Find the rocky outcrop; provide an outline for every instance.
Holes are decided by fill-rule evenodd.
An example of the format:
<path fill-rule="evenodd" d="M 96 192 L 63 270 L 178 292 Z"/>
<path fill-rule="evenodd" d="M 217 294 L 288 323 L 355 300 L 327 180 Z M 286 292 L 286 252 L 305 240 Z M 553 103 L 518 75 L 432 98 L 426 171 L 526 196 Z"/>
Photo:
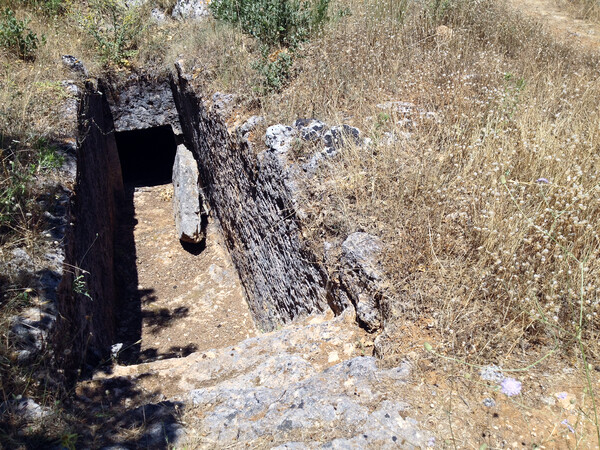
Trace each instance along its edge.
<path fill-rule="evenodd" d="M 182 241 L 192 243 L 200 243 L 205 236 L 206 214 L 203 213 L 203 208 L 198 181 L 199 176 L 198 171 L 198 165 L 191 152 L 183 144 L 178 146 L 173 169 L 173 204 L 177 237 Z"/>
<path fill-rule="evenodd" d="M 178 0 L 172 12 L 172 17 L 176 19 L 195 19 L 195 20 L 207 17 L 210 13 L 208 8 L 209 0 Z"/>
<path fill-rule="evenodd" d="M 57 354 L 67 375 L 74 376 L 84 361 L 98 361 L 107 354 L 115 336 L 115 312 L 117 308 L 117 297 L 116 276 L 114 268 L 114 247 L 118 210 L 123 198 L 123 186 L 111 112 L 104 95 L 88 83 L 80 105 L 79 116 L 79 132 L 77 154 L 77 176 L 74 202 L 72 208 L 72 221 L 74 225 L 67 236 L 66 263 L 67 270 L 61 282 L 58 305 L 60 316 L 55 335 L 56 345 L 59 350 Z"/>
<path fill-rule="evenodd" d="M 368 345 L 363 331 L 354 325 L 353 313 L 349 310 L 340 316 L 330 320 L 322 316 L 309 318 L 279 330 L 246 340 L 234 346 L 197 353 L 181 359 L 160 361 L 134 366 L 117 366 L 110 376 L 100 375 L 90 383 L 137 385 L 146 401 L 180 404 L 186 424 L 171 432 L 172 439 L 179 445 L 206 448 L 244 445 L 259 448 L 379 448 L 384 449 L 407 448 L 425 448 L 432 442 L 430 433 L 422 430 L 416 420 L 410 417 L 415 409 L 403 400 L 411 373 L 411 367 L 407 362 L 387 369 L 377 367 L 375 357 L 361 356 L 363 345 Z"/>
<path fill-rule="evenodd" d="M 345 124 L 340 126 L 329 127 L 326 123 L 316 119 L 297 119 L 292 127 L 280 124 L 269 127 L 266 132 L 265 139 L 267 146 L 277 153 L 290 151 L 295 141 L 306 141 L 316 146 L 317 150 L 301 166 L 302 170 L 312 176 L 323 160 L 336 156 L 341 148 L 346 145 L 353 145 L 360 146 L 364 145 L 366 140 L 361 137 L 360 130 Z"/>
<path fill-rule="evenodd" d="M 38 199 L 38 204 L 45 210 L 42 223 L 45 229 L 40 237 L 35 252 L 28 248 L 14 248 L 5 264 L 0 264 L 0 272 L 11 280 L 11 284 L 22 288 L 21 298 L 27 301 L 29 306 L 11 319 L 10 338 L 16 361 L 20 364 L 30 364 L 43 355 L 52 353 L 52 349 L 48 348 L 48 343 L 57 318 L 57 291 L 63 273 L 64 249 L 61 243 L 64 239 L 69 219 L 68 208 L 71 192 L 66 186 L 46 182 L 47 194 Z M 67 185 L 74 180 L 73 174 L 68 170 L 68 164 L 72 162 L 72 155 L 65 153 L 65 158 L 70 159 L 61 170 L 61 178 Z"/>
<path fill-rule="evenodd" d="M 375 331 L 381 327 L 381 316 L 380 305 L 384 290 L 383 284 L 384 276 L 378 258 L 382 250 L 382 243 L 377 237 L 361 232 L 352 233 L 343 243 L 342 247 L 340 277 L 341 290 L 339 295 L 348 297 L 355 307 L 358 321 L 363 326 L 369 331 Z"/>
<path fill-rule="evenodd" d="M 200 93 L 195 91 L 181 65 L 178 65 L 178 75 L 173 81 L 173 89 L 186 144 L 194 153 L 199 163 L 201 181 L 212 210 L 221 223 L 227 244 L 247 294 L 247 298 L 255 320 L 263 329 L 270 330 L 297 317 L 327 309 L 328 304 L 338 312 L 343 310 L 328 293 L 326 272 L 302 240 L 301 227 L 294 206 L 294 168 L 288 161 L 286 148 L 270 147 L 264 150 L 253 148 L 244 135 L 250 131 L 243 125 L 238 132 L 229 130 L 222 115 L 217 110 L 208 108 Z"/>
<path fill-rule="evenodd" d="M 175 134 L 181 134 L 177 110 L 173 101 L 173 97 L 168 80 L 161 76 L 153 77 L 147 74 L 137 75 L 132 74 L 127 79 L 112 82 L 106 81 L 99 81 L 99 91 L 106 95 L 113 117 L 114 127 L 117 132 L 150 128 L 167 125 L 171 125 Z"/>
<path fill-rule="evenodd" d="M 72 55 L 62 55 L 61 59 L 64 66 L 74 73 L 84 77 L 88 77 L 88 72 L 81 60 Z"/>

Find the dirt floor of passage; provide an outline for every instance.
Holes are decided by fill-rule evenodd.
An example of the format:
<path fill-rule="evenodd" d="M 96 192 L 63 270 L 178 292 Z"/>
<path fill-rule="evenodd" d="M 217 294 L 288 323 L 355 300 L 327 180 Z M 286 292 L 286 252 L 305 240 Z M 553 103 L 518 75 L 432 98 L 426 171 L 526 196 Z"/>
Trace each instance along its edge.
<path fill-rule="evenodd" d="M 205 248 L 184 248 L 176 236 L 172 203 L 172 184 L 135 188 L 134 202 L 137 224 L 134 229 L 138 277 L 138 291 L 141 295 L 142 330 L 140 356 L 142 361 L 187 355 L 194 352 L 234 345 L 242 340 L 257 334 L 238 276 L 223 242 L 218 224 L 209 223 Z"/>

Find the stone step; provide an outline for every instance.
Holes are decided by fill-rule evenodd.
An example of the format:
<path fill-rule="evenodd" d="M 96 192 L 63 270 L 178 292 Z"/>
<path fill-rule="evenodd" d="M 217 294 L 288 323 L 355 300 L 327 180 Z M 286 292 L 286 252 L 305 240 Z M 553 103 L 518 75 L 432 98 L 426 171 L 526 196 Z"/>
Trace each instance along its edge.
<path fill-rule="evenodd" d="M 285 383 L 290 379 L 294 380 L 298 377 L 323 370 L 332 365 L 355 356 L 372 353 L 372 337 L 356 326 L 350 312 L 333 320 L 331 314 L 314 316 L 276 331 L 245 340 L 234 346 L 193 353 L 186 357 L 161 360 L 135 365 L 115 365 L 109 373 L 98 373 L 92 381 L 122 378 L 132 380 L 147 393 L 162 398 L 174 398 L 193 389 L 212 385 L 257 369 L 266 376 L 277 372 L 279 365 L 290 363 L 294 368 L 294 373 L 284 372 L 284 377 L 277 375 L 274 380 L 260 379 L 264 383 Z"/>
<path fill-rule="evenodd" d="M 119 381 L 135 388 L 136 396 L 155 409 L 157 404 L 176 405 L 182 413 L 177 424 L 171 423 L 170 441 L 192 448 L 252 447 L 269 448 L 426 448 L 429 438 L 407 414 L 409 407 L 401 398 L 411 369 L 407 363 L 391 369 L 379 369 L 372 354 L 372 337 L 356 326 L 353 315 L 348 313 L 336 318 L 317 316 L 279 330 L 246 340 L 234 346 L 193 354 L 185 358 L 164 360 L 132 366 L 118 366 L 109 374 L 100 374 L 88 383 L 101 383 L 116 402 L 120 401 L 136 411 L 141 407 L 135 399 L 119 398 Z M 121 388 L 124 397 L 133 391 Z"/>

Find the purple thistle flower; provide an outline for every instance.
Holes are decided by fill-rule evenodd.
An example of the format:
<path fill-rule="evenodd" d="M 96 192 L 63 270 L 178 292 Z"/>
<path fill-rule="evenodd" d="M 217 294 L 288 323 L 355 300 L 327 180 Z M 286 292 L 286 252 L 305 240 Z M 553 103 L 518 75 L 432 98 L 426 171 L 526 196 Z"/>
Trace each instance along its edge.
<path fill-rule="evenodd" d="M 521 382 L 515 379 L 507 377 L 502 381 L 501 386 L 501 392 L 510 397 L 515 396 L 520 394 L 522 385 Z"/>
<path fill-rule="evenodd" d="M 543 178 L 538 178 L 536 181 L 536 183 L 545 184 L 550 184 L 549 180 L 545 178 L 541 177 Z"/>
<path fill-rule="evenodd" d="M 570 425 L 567 419 L 565 419 L 560 423 L 562 424 L 566 426 L 568 426 L 567 427 L 571 433 L 575 433 L 575 429 Z"/>

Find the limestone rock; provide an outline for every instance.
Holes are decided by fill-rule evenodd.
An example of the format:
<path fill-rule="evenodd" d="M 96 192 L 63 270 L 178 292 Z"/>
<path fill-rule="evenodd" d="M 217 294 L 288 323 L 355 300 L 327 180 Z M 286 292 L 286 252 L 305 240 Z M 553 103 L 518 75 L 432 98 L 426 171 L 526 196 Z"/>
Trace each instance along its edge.
<path fill-rule="evenodd" d="M 69 137 L 73 136 L 76 130 L 74 128 L 68 129 L 72 127 L 77 123 L 77 115 L 80 97 L 81 97 L 81 92 L 77 84 L 72 80 L 63 80 L 61 85 L 66 94 L 62 102 L 62 108 L 61 113 L 65 123 L 72 126 L 67 126 L 65 130 Z"/>
<path fill-rule="evenodd" d="M 307 123 L 302 123 L 303 127 L 299 129 L 304 140 L 322 142 L 323 148 L 314 153 L 307 163 L 303 164 L 302 169 L 312 175 L 323 160 L 336 156 L 338 152 L 344 145 L 351 144 L 361 146 L 364 142 L 360 135 L 360 130 L 354 127 L 348 125 L 336 126 L 330 128 L 322 122 L 313 119 Z M 296 121 L 297 126 L 301 121 Z"/>
<path fill-rule="evenodd" d="M 115 131 L 119 132 L 131 130 L 138 130 L 168 125 L 172 126 L 174 134 L 182 134 L 178 115 L 170 85 L 168 79 L 156 79 L 147 73 L 141 75 L 130 75 L 126 80 L 116 83 L 99 82 L 99 89 L 106 97 L 109 103 L 114 123 Z"/>
<path fill-rule="evenodd" d="M 14 316 L 11 320 L 11 329 L 10 335 L 12 343 L 15 348 L 17 360 L 21 364 L 25 364 L 45 348 L 49 334 L 56 321 L 57 312 L 55 303 L 51 301 L 45 302 L 36 301 L 34 305 L 20 312 L 18 316 Z M 55 279 L 55 289 L 59 279 Z"/>
<path fill-rule="evenodd" d="M 5 273 L 10 273 L 15 276 L 20 284 L 26 284 L 26 280 L 34 276 L 35 266 L 33 260 L 27 251 L 22 248 L 14 248 L 11 252 L 11 256 L 5 269 Z"/>
<path fill-rule="evenodd" d="M 265 142 L 268 148 L 277 153 L 285 153 L 290 150 L 294 139 L 296 135 L 296 130 L 292 127 L 280 124 L 276 124 L 268 128 L 265 135 Z"/>
<path fill-rule="evenodd" d="M 324 134 L 327 130 L 327 125 L 323 122 L 319 120 L 315 119 L 297 119 L 293 125 L 298 129 L 303 140 L 308 141 L 317 141 L 322 139 Z"/>
<path fill-rule="evenodd" d="M 313 174 L 323 160 L 337 155 L 339 149 L 348 144 L 352 144 L 362 146 L 365 140 L 361 136 L 360 130 L 345 124 L 340 126 L 336 126 L 330 127 L 322 121 L 315 119 L 297 119 L 292 127 L 280 124 L 272 126 L 268 128 L 265 136 L 265 141 L 268 147 L 276 153 L 281 154 L 288 152 L 292 147 L 294 140 L 299 139 L 321 145 L 321 147 L 310 157 L 309 161 L 302 165 L 302 169 L 310 174 Z"/>
<path fill-rule="evenodd" d="M 208 0 L 178 0 L 174 8 L 172 13 L 172 17 L 176 19 L 191 19 L 196 20 L 201 19 L 207 17 L 210 13 L 208 6 Z"/>
<path fill-rule="evenodd" d="M 390 369 L 378 368 L 374 357 L 359 356 L 359 350 L 347 344 L 359 340 L 363 332 L 348 322 L 353 317 L 349 312 L 330 320 L 315 316 L 276 331 L 248 339 L 234 346 L 191 355 L 183 359 L 158 361 L 137 366 L 117 366 L 108 379 L 135 382 L 146 392 L 152 392 L 159 385 L 161 394 L 171 401 L 181 403 L 194 414 L 188 414 L 185 424 L 186 437 L 179 435 L 177 445 L 198 444 L 198 438 L 207 448 L 234 446 L 240 443 L 253 447 L 263 448 L 267 438 L 269 448 L 425 448 L 431 434 L 421 430 L 420 425 L 410 417 L 412 407 L 403 400 L 403 390 L 409 388 L 410 364 L 403 362 Z M 331 361 L 328 356 L 335 352 L 340 360 Z M 101 375 L 94 382 L 103 380 Z"/>
<path fill-rule="evenodd" d="M 405 115 L 409 115 L 413 113 L 417 108 L 413 103 L 402 101 L 389 101 L 376 105 L 380 109 L 385 110 Z"/>
<path fill-rule="evenodd" d="M 325 147 L 331 149 L 330 152 L 339 150 L 344 145 L 348 144 L 361 145 L 360 132 L 357 128 L 344 124 L 345 125 L 332 127 L 323 137 Z"/>
<path fill-rule="evenodd" d="M 205 236 L 202 221 L 202 209 L 199 185 L 198 182 L 199 176 L 197 163 L 190 151 L 183 144 L 178 146 L 173 168 L 173 178 L 172 176 L 174 190 L 173 197 L 173 202 L 177 237 L 182 241 L 192 243 L 200 243 Z"/>
<path fill-rule="evenodd" d="M 158 8 L 154 8 L 151 12 L 151 17 L 155 22 L 160 24 L 165 22 L 166 20 L 166 16 L 164 12 Z"/>
<path fill-rule="evenodd" d="M 10 411 L 17 416 L 28 421 L 38 420 L 50 415 L 52 411 L 47 407 L 43 407 L 33 400 L 29 398 L 23 398 L 19 395 L 17 399 L 0 404 L 0 415 L 8 411 Z"/>
<path fill-rule="evenodd" d="M 61 57 L 63 65 L 73 72 L 82 75 L 86 77 L 88 76 L 88 72 L 83 63 L 83 62 L 74 56 L 70 55 L 63 55 Z"/>
<path fill-rule="evenodd" d="M 433 120 L 439 123 L 441 121 L 437 113 L 430 111 L 428 111 L 409 102 L 401 101 L 388 101 L 377 105 L 378 108 L 401 116 L 403 119 L 397 122 L 397 125 L 403 126 L 409 122 L 411 128 L 416 126 L 412 120 L 408 120 L 408 118 L 415 118 Z"/>
<path fill-rule="evenodd" d="M 331 442 L 347 443 L 355 442 L 365 447 L 396 448 L 394 436 L 416 443 L 424 442 L 425 436 L 410 419 L 402 417 L 408 406 L 403 403 L 384 400 L 383 392 L 377 387 L 381 383 L 402 383 L 410 371 L 403 367 L 387 371 L 377 369 L 374 357 L 357 357 L 331 367 L 320 373 L 303 372 L 297 380 L 284 378 L 281 383 L 281 375 L 294 369 L 301 362 L 291 359 L 281 363 L 276 372 L 280 374 L 277 385 L 263 382 L 258 387 L 235 379 L 221 385 L 191 391 L 190 397 L 193 404 L 205 411 L 197 430 L 211 440 L 218 440 L 220 444 L 233 443 L 238 439 L 243 442 L 252 442 L 264 436 L 275 434 L 280 440 L 295 432 L 302 431 L 308 435 L 323 436 L 322 442 L 303 442 L 304 447 L 327 447 Z M 333 432 L 335 425 L 346 433 Z M 370 405 L 378 405 L 372 413 Z"/>
<path fill-rule="evenodd" d="M 261 116 L 252 116 L 237 129 L 238 136 L 244 138 L 252 131 L 259 126 L 265 124 L 265 119 Z"/>
<path fill-rule="evenodd" d="M 229 115 L 232 111 L 235 105 L 236 100 L 235 96 L 231 94 L 227 94 L 216 92 L 212 97 L 212 105 L 213 109 L 220 114 L 225 117 Z"/>
<path fill-rule="evenodd" d="M 375 331 L 381 327 L 380 301 L 384 290 L 382 286 L 383 276 L 378 260 L 379 255 L 382 249 L 382 243 L 377 237 L 361 232 L 357 232 L 350 235 L 342 244 L 340 285 L 356 308 L 358 321 L 369 331 Z"/>

